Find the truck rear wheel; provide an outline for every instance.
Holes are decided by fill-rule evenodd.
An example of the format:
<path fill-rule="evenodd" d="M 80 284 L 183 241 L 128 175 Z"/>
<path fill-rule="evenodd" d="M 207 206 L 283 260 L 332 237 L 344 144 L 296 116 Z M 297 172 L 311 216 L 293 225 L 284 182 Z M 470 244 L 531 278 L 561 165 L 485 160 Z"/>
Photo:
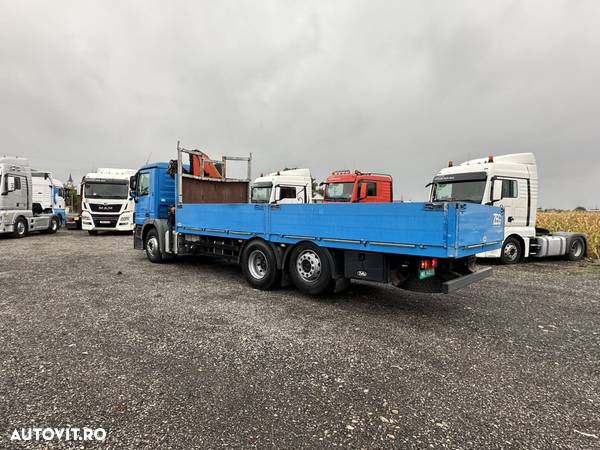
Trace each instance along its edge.
<path fill-rule="evenodd" d="M 582 259 L 585 255 L 585 243 L 582 237 L 576 237 L 571 241 L 567 255 L 567 258 L 571 261 L 577 261 Z"/>
<path fill-rule="evenodd" d="M 242 253 L 241 262 L 244 275 L 249 284 L 253 287 L 262 290 L 267 290 L 272 288 L 277 282 L 280 276 L 280 272 L 277 268 L 277 262 L 275 254 L 272 248 L 265 242 L 260 240 L 256 240 L 246 245 Z"/>
<path fill-rule="evenodd" d="M 12 234 L 12 237 L 17 238 L 22 238 L 26 236 L 28 232 L 28 228 L 26 219 L 22 217 L 21 217 L 19 218 L 18 218 L 14 226 L 14 230 Z"/>
<path fill-rule="evenodd" d="M 332 278 L 332 270 L 330 262 L 325 250 L 312 243 L 301 243 L 293 249 L 290 257 L 289 270 L 290 276 L 295 286 L 304 293 L 316 295 L 331 292 L 335 284 Z"/>
<path fill-rule="evenodd" d="M 521 243 L 519 240 L 513 237 L 508 237 L 504 242 L 501 252 L 501 262 L 508 265 L 518 263 L 522 257 L 523 251 Z"/>
<path fill-rule="evenodd" d="M 160 250 L 160 245 L 159 236 L 157 230 L 153 228 L 147 234 L 145 240 L 145 249 L 146 255 L 149 260 L 154 263 L 161 263 L 163 260 L 162 254 Z"/>

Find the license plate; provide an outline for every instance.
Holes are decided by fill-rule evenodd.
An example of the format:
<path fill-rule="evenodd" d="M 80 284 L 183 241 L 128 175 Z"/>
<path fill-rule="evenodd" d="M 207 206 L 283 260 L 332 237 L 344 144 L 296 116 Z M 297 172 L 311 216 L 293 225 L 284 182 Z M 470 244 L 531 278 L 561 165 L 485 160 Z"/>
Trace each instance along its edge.
<path fill-rule="evenodd" d="M 109 224 L 112 222 L 105 220 L 103 221 L 99 221 L 100 224 Z"/>
<path fill-rule="evenodd" d="M 419 270 L 419 279 L 422 280 L 431 277 L 435 275 L 435 269 L 431 269 Z"/>

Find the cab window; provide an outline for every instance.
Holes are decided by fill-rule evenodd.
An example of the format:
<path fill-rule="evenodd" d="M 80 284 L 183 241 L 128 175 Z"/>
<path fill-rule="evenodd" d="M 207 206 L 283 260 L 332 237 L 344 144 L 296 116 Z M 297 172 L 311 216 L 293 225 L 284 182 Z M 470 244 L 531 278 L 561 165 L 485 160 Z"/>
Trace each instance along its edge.
<path fill-rule="evenodd" d="M 137 189 L 138 196 L 144 196 L 149 194 L 150 184 L 150 173 L 148 172 L 141 172 L 139 176 L 138 184 Z"/>
<path fill-rule="evenodd" d="M 359 189 L 359 193 L 362 192 L 362 187 L 365 183 L 367 185 L 366 192 L 367 197 L 375 197 L 377 194 L 377 186 L 376 182 L 361 182 L 360 185 Z"/>
<path fill-rule="evenodd" d="M 377 194 L 377 184 L 374 182 L 370 182 L 368 183 L 367 184 L 367 196 L 376 196 Z"/>
<path fill-rule="evenodd" d="M 295 199 L 296 197 L 296 188 L 294 187 L 289 187 L 281 186 L 280 189 L 279 200 L 288 199 Z"/>
<path fill-rule="evenodd" d="M 505 179 L 502 183 L 502 198 L 517 198 L 518 196 L 518 189 L 517 180 L 509 180 Z"/>

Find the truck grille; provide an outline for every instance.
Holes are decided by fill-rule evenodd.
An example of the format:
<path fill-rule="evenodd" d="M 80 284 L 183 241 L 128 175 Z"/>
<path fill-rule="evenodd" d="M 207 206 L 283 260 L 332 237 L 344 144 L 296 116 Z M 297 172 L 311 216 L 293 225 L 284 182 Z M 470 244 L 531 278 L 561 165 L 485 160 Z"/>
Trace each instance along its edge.
<path fill-rule="evenodd" d="M 102 204 L 96 204 L 90 203 L 89 205 L 92 212 L 111 213 L 116 213 L 120 212 L 122 204 L 110 204 L 106 205 Z"/>
<path fill-rule="evenodd" d="M 117 215 L 109 215 L 111 216 L 103 215 L 98 215 L 94 214 L 92 216 L 95 227 L 113 228 L 116 227 L 119 216 Z"/>

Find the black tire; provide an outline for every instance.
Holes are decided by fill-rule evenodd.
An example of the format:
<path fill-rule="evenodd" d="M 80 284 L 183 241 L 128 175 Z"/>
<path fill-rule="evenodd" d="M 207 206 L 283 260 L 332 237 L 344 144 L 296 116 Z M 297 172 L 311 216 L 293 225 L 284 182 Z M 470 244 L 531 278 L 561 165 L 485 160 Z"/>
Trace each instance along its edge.
<path fill-rule="evenodd" d="M 500 259 L 502 264 L 509 265 L 518 263 L 521 259 L 523 255 L 523 250 L 521 242 L 517 238 L 513 237 L 508 237 L 504 242 L 501 251 L 501 255 Z"/>
<path fill-rule="evenodd" d="M 12 237 L 17 238 L 22 238 L 28 235 L 28 225 L 26 219 L 22 217 L 19 217 L 15 223 L 14 226 L 14 230 L 12 233 Z"/>
<path fill-rule="evenodd" d="M 88 234 L 91 236 L 96 236 L 98 233 L 98 231 L 96 230 L 88 230 Z"/>
<path fill-rule="evenodd" d="M 247 244 L 242 252 L 241 263 L 243 273 L 247 281 L 252 287 L 262 290 L 268 290 L 274 287 L 280 280 L 281 271 L 277 267 L 277 261 L 276 256 L 271 246 L 267 243 L 261 240 L 256 240 Z"/>
<path fill-rule="evenodd" d="M 568 252 L 566 256 L 568 260 L 573 261 L 578 261 L 584 258 L 586 253 L 586 247 L 585 240 L 581 237 L 575 237 L 570 241 Z"/>
<path fill-rule="evenodd" d="M 290 277 L 295 286 L 301 291 L 307 294 L 316 295 L 331 292 L 335 285 L 335 280 L 332 279 L 332 268 L 327 250 L 311 243 L 300 243 L 291 252 L 289 263 L 289 271 Z"/>
<path fill-rule="evenodd" d="M 55 234 L 58 230 L 60 227 L 60 222 L 58 217 L 54 216 L 50 219 L 49 227 L 47 231 L 50 234 Z"/>
<path fill-rule="evenodd" d="M 153 263 L 163 263 L 163 256 L 160 250 L 160 239 L 157 231 L 154 227 L 153 229 L 149 230 L 146 236 L 144 244 L 145 252 L 148 259 Z"/>

